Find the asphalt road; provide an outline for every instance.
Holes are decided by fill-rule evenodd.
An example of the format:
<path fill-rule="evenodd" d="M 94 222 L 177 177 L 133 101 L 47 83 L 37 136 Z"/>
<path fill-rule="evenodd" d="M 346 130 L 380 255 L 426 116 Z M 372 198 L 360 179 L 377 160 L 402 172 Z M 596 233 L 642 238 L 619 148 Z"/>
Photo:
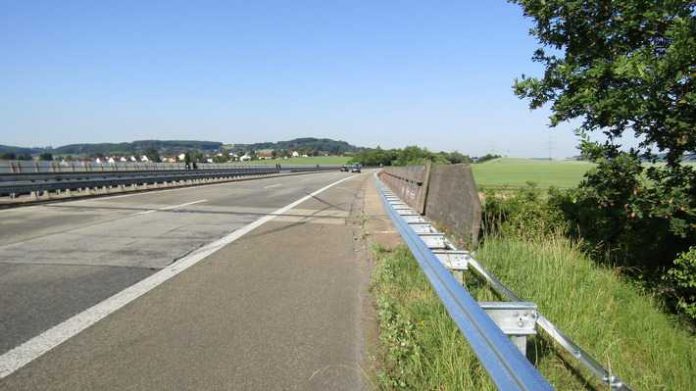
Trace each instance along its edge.
<path fill-rule="evenodd" d="M 370 321 L 364 313 L 369 267 L 360 247 L 356 229 L 365 187 L 370 183 L 367 173 L 341 183 L 295 207 L 230 244 L 0 381 L 0 389 L 366 389 L 364 331 Z M 351 174 L 334 172 L 272 178 L 51 204 L 0 211 L 0 350 L 1 354 L 177 261 L 194 251 L 318 189 Z"/>

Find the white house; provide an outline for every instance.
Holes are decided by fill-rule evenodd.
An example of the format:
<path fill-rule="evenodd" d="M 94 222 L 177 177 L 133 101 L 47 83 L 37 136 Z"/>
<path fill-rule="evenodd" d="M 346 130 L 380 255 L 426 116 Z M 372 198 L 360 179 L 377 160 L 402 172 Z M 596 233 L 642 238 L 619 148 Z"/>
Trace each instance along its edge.
<path fill-rule="evenodd" d="M 108 163 L 113 164 L 116 162 L 114 158 L 113 157 L 109 157 L 108 159 Z"/>
<path fill-rule="evenodd" d="M 183 161 L 185 160 L 185 153 L 182 153 L 177 156 L 178 160 Z"/>
<path fill-rule="evenodd" d="M 119 162 L 127 162 L 127 159 L 126 158 L 122 156 L 119 160 L 121 161 Z"/>
<path fill-rule="evenodd" d="M 135 162 L 137 162 L 137 158 L 134 156 L 130 156 L 130 161 Z"/>
<path fill-rule="evenodd" d="M 251 160 L 251 156 L 248 155 L 248 153 L 245 153 L 244 155 L 239 158 L 239 160 L 243 162 L 245 161 L 249 161 Z"/>
<path fill-rule="evenodd" d="M 141 162 L 148 162 L 149 160 L 147 156 L 146 155 L 142 155 L 140 159 Z"/>
<path fill-rule="evenodd" d="M 293 151 L 292 153 L 292 157 L 295 158 L 295 157 L 299 157 L 300 155 L 297 151 Z"/>

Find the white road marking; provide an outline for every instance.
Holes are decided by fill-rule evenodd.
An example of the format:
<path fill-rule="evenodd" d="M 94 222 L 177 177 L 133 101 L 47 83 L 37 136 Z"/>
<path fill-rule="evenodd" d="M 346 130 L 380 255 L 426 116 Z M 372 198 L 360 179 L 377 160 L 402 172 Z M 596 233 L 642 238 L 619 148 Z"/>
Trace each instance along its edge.
<path fill-rule="evenodd" d="M 162 208 L 154 209 L 136 213 L 135 215 L 144 215 L 154 213 L 160 211 L 164 211 L 176 209 L 182 207 L 196 204 L 205 202 L 209 201 L 206 199 L 202 199 L 204 200 L 200 200 L 181 204 L 177 205 L 164 207 Z"/>
<path fill-rule="evenodd" d="M 74 231 L 97 225 L 111 223 L 115 221 L 133 217 L 136 216 L 146 215 L 160 211 L 165 211 L 200 203 L 206 202 L 209 200 L 204 199 L 187 203 L 155 209 L 143 211 L 128 215 L 106 220 L 107 221 L 101 221 L 91 224 L 76 227 L 72 229 L 49 233 L 44 235 L 6 244 L 0 244 L 0 249 L 24 245 L 32 241 L 56 235 L 65 234 Z"/>
<path fill-rule="evenodd" d="M 264 186 L 264 189 L 266 189 L 282 186 L 281 184 L 277 183 L 275 184 Z"/>
<path fill-rule="evenodd" d="M 180 273 L 184 271 L 225 246 L 237 240 L 251 231 L 281 215 L 298 205 L 316 196 L 330 188 L 353 177 L 346 177 L 322 188 L 267 215 L 261 217 L 255 221 L 197 250 L 144 279 L 80 313 L 51 328 L 0 356 L 0 379 L 4 378 L 111 314 Z"/>

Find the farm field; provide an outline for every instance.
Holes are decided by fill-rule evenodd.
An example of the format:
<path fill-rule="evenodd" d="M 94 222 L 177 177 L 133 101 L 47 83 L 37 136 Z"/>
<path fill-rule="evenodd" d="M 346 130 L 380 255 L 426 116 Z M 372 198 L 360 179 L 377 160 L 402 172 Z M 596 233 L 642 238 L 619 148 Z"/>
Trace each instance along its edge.
<path fill-rule="evenodd" d="M 555 161 L 512 158 L 502 158 L 478 164 L 473 164 L 472 167 L 477 184 L 481 187 L 487 188 L 504 187 L 522 187 L 528 182 L 534 182 L 541 188 L 547 188 L 552 186 L 560 188 L 568 188 L 576 186 L 580 181 L 586 171 L 593 167 L 593 163 L 578 161 Z"/>
<path fill-rule="evenodd" d="M 318 156 L 316 157 L 301 157 L 284 159 L 257 160 L 247 163 L 252 165 L 265 164 L 273 165 L 277 164 L 286 165 L 340 165 L 346 164 L 351 158 L 347 156 Z"/>

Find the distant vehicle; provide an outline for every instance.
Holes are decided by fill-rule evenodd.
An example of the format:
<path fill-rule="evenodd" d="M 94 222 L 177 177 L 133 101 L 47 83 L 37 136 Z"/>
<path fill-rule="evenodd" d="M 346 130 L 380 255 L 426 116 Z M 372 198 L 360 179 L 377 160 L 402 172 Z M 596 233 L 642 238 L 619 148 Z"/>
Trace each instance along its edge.
<path fill-rule="evenodd" d="M 340 172 L 349 172 L 349 166 L 347 165 L 343 165 L 342 167 L 341 165 Z"/>
<path fill-rule="evenodd" d="M 351 167 L 350 172 L 355 173 L 361 173 L 361 165 L 359 164 L 355 164 Z"/>

